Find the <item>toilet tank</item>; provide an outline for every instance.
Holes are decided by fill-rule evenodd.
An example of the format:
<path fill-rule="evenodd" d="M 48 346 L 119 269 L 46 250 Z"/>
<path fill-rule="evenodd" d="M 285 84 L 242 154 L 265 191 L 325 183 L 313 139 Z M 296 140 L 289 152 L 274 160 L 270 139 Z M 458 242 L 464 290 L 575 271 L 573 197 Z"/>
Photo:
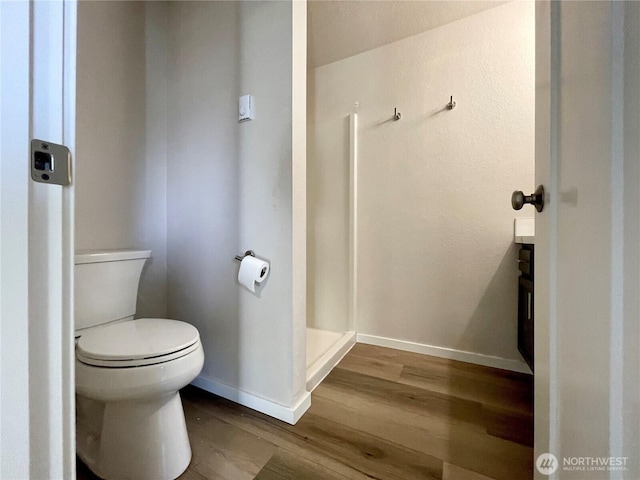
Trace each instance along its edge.
<path fill-rule="evenodd" d="M 141 273 L 146 259 L 150 257 L 151 251 L 147 250 L 88 250 L 75 252 L 74 286 L 74 293 L 75 329 L 77 330 L 131 317 L 135 314 L 138 288 Z"/>

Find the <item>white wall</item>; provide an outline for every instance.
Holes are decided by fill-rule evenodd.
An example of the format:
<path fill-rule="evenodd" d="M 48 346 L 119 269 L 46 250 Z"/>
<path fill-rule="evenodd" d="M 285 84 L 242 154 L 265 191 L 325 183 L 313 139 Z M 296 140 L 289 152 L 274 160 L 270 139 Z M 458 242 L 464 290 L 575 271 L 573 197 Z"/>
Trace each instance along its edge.
<path fill-rule="evenodd" d="M 145 62 L 144 3 L 126 2 L 80 2 L 78 14 L 77 107 L 77 163 L 75 177 L 77 186 L 76 229 L 76 245 L 78 249 L 95 248 L 120 248 L 131 247 L 137 242 L 137 189 L 141 184 L 142 166 L 145 144 Z"/>
<path fill-rule="evenodd" d="M 153 253 L 145 268 L 139 289 L 138 316 L 166 316 L 165 192 L 166 161 L 163 157 L 162 136 L 158 138 L 156 117 L 161 115 L 162 104 L 156 100 L 162 97 L 162 76 L 155 75 L 161 66 L 152 54 L 147 58 L 145 35 L 145 4 L 141 2 L 82 2 L 78 4 L 77 100 L 76 193 L 76 249 L 150 248 Z M 147 117 L 155 122 L 147 126 Z M 149 61 L 149 76 L 145 70 Z M 147 105 L 147 94 L 152 102 Z"/>
<path fill-rule="evenodd" d="M 307 272 L 307 183 L 307 162 L 306 158 L 307 140 L 306 112 L 307 86 L 307 1 L 293 1 L 292 6 L 292 53 L 291 66 L 292 128 L 292 305 L 293 382 L 293 397 L 295 402 L 306 395 L 306 362 Z"/>
<path fill-rule="evenodd" d="M 137 243 L 152 250 L 152 258 L 145 264 L 138 292 L 138 316 L 155 317 L 167 317 L 167 128 L 168 113 L 167 108 L 167 23 L 166 12 L 168 5 L 164 2 L 146 2 L 145 23 L 145 50 L 146 76 L 144 97 L 145 101 L 145 153 L 142 158 L 144 175 L 138 183 L 139 193 L 137 197 Z"/>
<path fill-rule="evenodd" d="M 237 267 L 232 257 L 238 253 L 238 130 L 237 121 L 238 67 L 238 6 L 234 3 L 176 2 L 169 4 L 168 104 L 169 116 L 167 136 L 168 158 L 167 207 L 169 313 L 171 317 L 190 322 L 198 327 L 204 347 L 206 361 L 202 375 L 231 384 L 239 383 L 239 291 L 234 281 Z"/>
<path fill-rule="evenodd" d="M 348 331 L 351 324 L 349 319 L 350 215 L 350 179 L 349 172 L 350 126 L 346 104 L 345 113 L 327 114 L 327 118 L 318 118 L 312 114 L 314 101 L 322 102 L 331 100 L 318 97 L 312 82 L 317 78 L 311 70 L 309 77 L 309 103 L 307 157 L 307 211 L 307 326 L 315 328 L 334 331 Z M 324 95 L 331 97 L 332 93 L 327 90 Z"/>
<path fill-rule="evenodd" d="M 200 331 L 206 358 L 201 377 L 206 380 L 289 407 L 304 395 L 304 368 L 293 371 L 295 362 L 304 365 L 304 348 L 294 344 L 292 239 L 292 2 L 176 2 L 169 5 L 168 76 L 168 154 L 167 189 L 169 312 L 171 316 L 195 324 Z M 272 263 L 270 276 L 255 295 L 237 284 L 238 264 L 233 257 L 249 249 Z M 256 120 L 238 124 L 238 97 L 242 94 L 253 94 L 256 107 Z"/>
<path fill-rule="evenodd" d="M 323 251 L 316 275 L 329 290 L 334 277 L 343 282 L 342 261 L 334 266 L 333 258 L 344 258 L 348 194 L 348 124 L 346 118 L 359 101 L 359 245 L 357 332 L 511 359 L 521 359 L 516 347 L 517 309 L 517 281 L 516 248 L 513 243 L 513 219 L 516 214 L 509 205 L 512 190 L 533 191 L 534 167 L 534 15 L 532 2 L 512 2 L 388 45 L 310 71 L 310 134 L 309 177 L 310 219 L 309 258 Z M 452 112 L 444 108 L 452 94 L 458 105 Z M 399 122 L 390 121 L 396 106 L 403 115 Z M 337 297 L 344 290 L 336 288 L 332 297 L 325 293 L 322 302 Z M 532 216 L 532 211 L 523 210 L 519 215 Z"/>
<path fill-rule="evenodd" d="M 77 194 L 77 248 L 151 248 L 154 255 L 143 271 L 138 300 L 138 316 L 167 316 L 189 322 L 198 326 L 207 356 L 201 378 L 237 392 L 244 392 L 288 408 L 305 399 L 304 305 L 305 287 L 293 289 L 293 258 L 304 260 L 304 151 L 293 159 L 292 90 L 293 29 L 292 2 L 81 2 L 79 8 Z M 272 263 L 271 276 L 255 296 L 237 284 L 238 264 L 233 257 L 249 248 Z M 246 93 L 254 94 L 257 120 L 238 125 L 238 95 Z M 305 70 L 296 69 L 297 96 L 306 97 Z M 293 221 L 293 168 L 296 172 L 296 217 Z M 304 135 L 296 133 L 297 145 L 304 144 Z M 299 43 L 304 44 L 304 28 L 298 31 Z M 297 113 L 304 123 L 304 103 Z M 297 64 L 306 64 L 298 51 Z M 295 23 L 306 27 L 305 18 Z"/>

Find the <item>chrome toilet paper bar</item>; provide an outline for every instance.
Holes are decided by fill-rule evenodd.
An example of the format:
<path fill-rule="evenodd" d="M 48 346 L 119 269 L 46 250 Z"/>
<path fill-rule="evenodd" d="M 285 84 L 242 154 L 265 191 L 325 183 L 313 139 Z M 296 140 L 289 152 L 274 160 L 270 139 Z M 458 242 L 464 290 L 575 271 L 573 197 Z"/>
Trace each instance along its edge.
<path fill-rule="evenodd" d="M 250 256 L 255 257 L 255 253 L 251 250 L 247 250 L 244 255 L 236 255 L 234 260 L 241 261 L 247 256 Z"/>

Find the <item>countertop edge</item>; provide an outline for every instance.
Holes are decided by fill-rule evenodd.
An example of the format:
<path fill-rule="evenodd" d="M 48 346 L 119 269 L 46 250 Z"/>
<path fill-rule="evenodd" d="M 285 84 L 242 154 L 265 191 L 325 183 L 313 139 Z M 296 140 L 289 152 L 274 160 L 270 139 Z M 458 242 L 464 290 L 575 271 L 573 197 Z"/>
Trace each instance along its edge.
<path fill-rule="evenodd" d="M 535 244 L 535 236 L 515 236 L 515 243 L 520 244 Z"/>

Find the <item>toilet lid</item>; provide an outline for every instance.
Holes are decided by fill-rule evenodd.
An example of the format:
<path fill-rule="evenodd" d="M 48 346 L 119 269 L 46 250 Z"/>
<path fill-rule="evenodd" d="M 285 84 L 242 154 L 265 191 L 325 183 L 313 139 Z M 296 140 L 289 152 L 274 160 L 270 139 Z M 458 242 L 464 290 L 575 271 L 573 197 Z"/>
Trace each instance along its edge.
<path fill-rule="evenodd" d="M 151 318 L 143 318 L 95 328 L 82 333 L 77 343 L 77 353 L 78 359 L 86 363 L 101 365 L 108 363 L 125 362 L 129 366 L 131 360 L 157 359 L 187 350 L 199 341 L 199 333 L 195 327 L 187 323 L 174 320 Z"/>

